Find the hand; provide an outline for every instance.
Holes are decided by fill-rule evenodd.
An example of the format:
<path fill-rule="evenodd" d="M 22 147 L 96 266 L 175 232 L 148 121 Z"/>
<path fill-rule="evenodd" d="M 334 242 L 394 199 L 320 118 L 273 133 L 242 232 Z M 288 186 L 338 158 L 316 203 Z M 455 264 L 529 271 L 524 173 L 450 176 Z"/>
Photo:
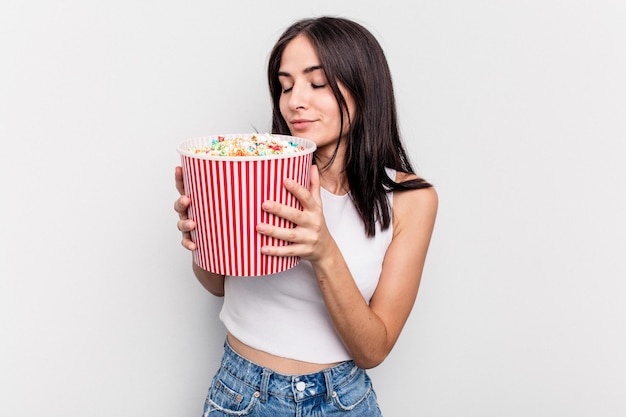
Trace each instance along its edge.
<path fill-rule="evenodd" d="M 184 189 L 182 171 L 182 167 L 177 166 L 175 172 L 176 187 L 181 196 L 175 201 L 174 210 L 179 214 L 179 220 L 177 223 L 178 230 L 182 232 L 182 240 L 181 242 L 182 246 L 191 251 L 196 250 L 196 245 L 191 239 L 191 232 L 196 226 L 194 221 L 189 219 L 188 214 L 188 209 L 191 201 L 190 201 L 189 197 L 184 194 Z"/>
<path fill-rule="evenodd" d="M 314 164 L 311 168 L 310 191 L 291 179 L 286 179 L 283 186 L 298 199 L 302 206 L 301 210 L 272 201 L 263 202 L 262 208 L 267 212 L 290 221 L 295 224 L 295 228 L 283 228 L 262 223 L 258 224 L 256 230 L 261 234 L 290 242 L 290 245 L 282 246 L 263 246 L 262 253 L 273 256 L 298 256 L 313 262 L 323 258 L 335 244 L 327 228 L 322 208 L 319 173 L 317 168 Z"/>

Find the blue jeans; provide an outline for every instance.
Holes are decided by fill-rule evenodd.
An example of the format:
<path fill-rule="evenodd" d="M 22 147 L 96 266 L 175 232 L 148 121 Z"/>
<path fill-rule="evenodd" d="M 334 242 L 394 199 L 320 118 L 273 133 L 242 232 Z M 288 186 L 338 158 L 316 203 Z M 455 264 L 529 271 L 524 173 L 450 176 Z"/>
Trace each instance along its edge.
<path fill-rule="evenodd" d="M 380 412 L 370 378 L 363 369 L 357 367 L 353 361 L 346 361 L 317 373 L 302 375 L 286 375 L 277 373 L 249 361 L 235 352 L 226 342 L 221 365 L 213 379 L 204 407 L 203 417 L 242 416 L 261 417 L 312 417 L 331 416 L 354 417 L 382 417 Z"/>

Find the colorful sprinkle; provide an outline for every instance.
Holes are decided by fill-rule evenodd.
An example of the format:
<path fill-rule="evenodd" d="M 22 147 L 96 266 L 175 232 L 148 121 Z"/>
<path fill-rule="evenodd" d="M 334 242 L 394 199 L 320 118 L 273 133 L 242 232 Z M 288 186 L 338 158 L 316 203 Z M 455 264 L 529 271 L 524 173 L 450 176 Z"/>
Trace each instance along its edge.
<path fill-rule="evenodd" d="M 219 136 L 211 141 L 211 145 L 202 147 L 191 147 L 187 150 L 196 154 L 204 154 L 212 156 L 261 156 L 281 154 L 292 153 L 303 151 L 304 147 L 292 141 L 288 141 L 282 140 L 270 134 L 255 134 L 248 138 L 239 137 L 228 139 L 223 136 Z"/>

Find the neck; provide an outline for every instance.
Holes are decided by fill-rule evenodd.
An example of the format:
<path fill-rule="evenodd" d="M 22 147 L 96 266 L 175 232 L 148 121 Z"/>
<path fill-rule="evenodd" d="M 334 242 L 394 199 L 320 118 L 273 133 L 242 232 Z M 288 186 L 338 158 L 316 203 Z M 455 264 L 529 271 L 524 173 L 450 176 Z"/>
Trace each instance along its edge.
<path fill-rule="evenodd" d="M 349 192 L 349 187 L 347 178 L 345 173 L 343 147 L 340 146 L 340 148 L 331 163 L 328 165 L 334 152 L 334 148 L 331 153 L 329 149 L 317 149 L 315 156 L 316 163 L 320 171 L 320 183 L 321 187 L 334 194 L 339 195 L 343 195 Z"/>
<path fill-rule="evenodd" d="M 343 195 L 349 192 L 349 188 L 347 178 L 343 169 L 344 168 L 338 169 L 336 164 L 334 164 L 322 171 L 320 171 L 320 186 L 331 193 L 337 195 Z"/>

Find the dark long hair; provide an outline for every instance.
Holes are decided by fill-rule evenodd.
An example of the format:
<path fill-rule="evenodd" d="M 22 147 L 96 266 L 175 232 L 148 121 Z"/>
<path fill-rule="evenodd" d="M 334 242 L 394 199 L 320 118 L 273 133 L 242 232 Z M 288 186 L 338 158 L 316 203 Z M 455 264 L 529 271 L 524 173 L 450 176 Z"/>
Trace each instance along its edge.
<path fill-rule="evenodd" d="M 387 192 L 426 188 L 433 186 L 421 178 L 399 183 L 387 175 L 385 168 L 392 168 L 398 171 L 414 174 L 407 152 L 400 138 L 394 94 L 390 71 L 383 51 L 379 43 L 369 31 L 355 21 L 334 17 L 320 17 L 297 21 L 283 33 L 271 52 L 268 65 L 268 79 L 273 108 L 272 131 L 277 134 L 290 134 L 287 123 L 280 113 L 279 102 L 282 90 L 278 77 L 282 54 L 287 44 L 298 35 L 305 35 L 315 48 L 328 83 L 341 110 L 341 127 L 344 113 L 348 115 L 350 123 L 347 138 L 347 147 L 344 164 L 351 197 L 364 224 L 366 234 L 371 237 L 376 234 L 376 221 L 380 222 L 381 230 L 387 229 L 391 223 L 391 209 L 387 196 Z M 338 87 L 339 82 L 349 91 L 355 102 L 355 114 L 348 114 L 347 104 Z M 343 131 L 340 131 L 337 146 L 329 164 L 335 159 Z"/>

